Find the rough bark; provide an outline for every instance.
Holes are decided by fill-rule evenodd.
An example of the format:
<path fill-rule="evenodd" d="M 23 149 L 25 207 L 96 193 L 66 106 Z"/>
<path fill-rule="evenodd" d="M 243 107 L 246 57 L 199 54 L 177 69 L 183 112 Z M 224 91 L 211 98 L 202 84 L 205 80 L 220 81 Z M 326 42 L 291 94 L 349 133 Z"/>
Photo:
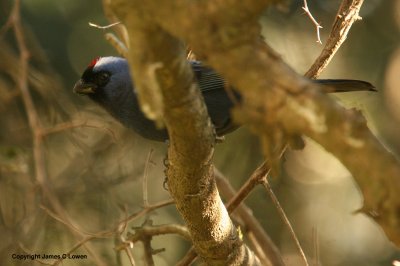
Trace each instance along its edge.
<path fill-rule="evenodd" d="M 160 127 L 165 124 L 169 133 L 169 144 L 166 174 L 168 181 L 168 187 L 187 226 L 197 253 L 208 265 L 258 265 L 258 260 L 252 252 L 244 245 L 221 200 L 217 189 L 213 173 L 212 159 L 215 141 L 215 133 L 211 125 L 202 96 L 194 81 L 193 74 L 186 59 L 184 47 L 180 41 L 162 28 L 160 24 L 155 21 L 151 13 L 144 12 L 142 3 L 138 1 L 113 1 L 111 6 L 114 11 L 127 27 L 129 35 L 129 52 L 128 57 L 142 109 L 148 117 L 154 119 Z"/>
<path fill-rule="evenodd" d="M 394 243 L 400 244 L 400 197 L 396 197 L 400 186 L 400 166 L 398 161 L 378 140 L 369 130 L 363 117 L 358 111 L 345 109 L 323 93 L 321 89 L 293 71 L 260 37 L 260 30 L 257 19 L 263 10 L 271 1 L 239 1 L 227 0 L 205 1 L 190 1 L 178 0 L 165 2 L 116 0 L 112 2 L 117 15 L 123 20 L 128 29 L 131 45 L 129 58 L 136 80 L 143 84 L 140 93 L 145 95 L 145 80 L 154 69 L 162 96 L 163 108 L 161 112 L 151 102 L 154 97 L 142 98 L 142 106 L 150 106 L 149 115 L 157 120 L 163 115 L 171 138 L 167 173 L 171 193 L 177 201 L 178 208 L 188 225 L 197 251 L 207 263 L 218 264 L 223 262 L 230 249 L 240 257 L 246 250 L 238 238 L 218 195 L 212 175 L 211 161 L 214 139 L 199 92 L 191 82 L 191 73 L 184 60 L 183 51 L 175 38 L 183 39 L 202 58 L 222 75 L 243 94 L 243 102 L 234 112 L 237 121 L 246 123 L 262 138 L 266 155 L 274 157 L 293 137 L 304 134 L 315 140 L 335 156 L 350 170 L 363 192 L 365 201 L 362 211 L 376 220 Z"/>

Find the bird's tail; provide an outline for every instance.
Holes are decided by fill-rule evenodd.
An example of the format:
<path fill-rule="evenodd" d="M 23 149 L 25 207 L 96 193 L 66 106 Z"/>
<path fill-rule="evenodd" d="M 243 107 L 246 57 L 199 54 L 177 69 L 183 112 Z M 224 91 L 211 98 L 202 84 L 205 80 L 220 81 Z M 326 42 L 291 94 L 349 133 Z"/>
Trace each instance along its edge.
<path fill-rule="evenodd" d="M 365 81 L 358 80 L 338 79 L 321 79 L 317 80 L 313 80 L 317 83 L 323 85 L 324 89 L 326 86 L 326 92 L 330 93 L 343 92 L 365 91 L 376 91 L 375 87 L 370 83 Z"/>

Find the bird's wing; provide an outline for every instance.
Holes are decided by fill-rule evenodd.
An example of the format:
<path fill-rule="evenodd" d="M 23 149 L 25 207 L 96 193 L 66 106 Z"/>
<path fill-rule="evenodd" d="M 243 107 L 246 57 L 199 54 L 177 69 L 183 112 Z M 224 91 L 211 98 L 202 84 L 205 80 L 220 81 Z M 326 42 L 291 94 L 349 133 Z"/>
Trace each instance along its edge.
<path fill-rule="evenodd" d="M 190 61 L 196 80 L 198 83 L 200 88 L 203 93 L 208 91 L 219 90 L 224 90 L 226 85 L 227 85 L 225 80 L 216 72 L 213 69 L 203 65 L 201 62 L 197 61 Z"/>
<path fill-rule="evenodd" d="M 213 69 L 203 65 L 198 61 L 190 61 L 194 73 L 208 110 L 208 112 L 214 125 L 218 136 L 222 136 L 238 128 L 239 126 L 233 123 L 230 116 L 230 109 L 233 107 L 234 103 L 240 101 L 240 96 L 233 88 L 229 86 L 223 78 L 216 72 Z"/>

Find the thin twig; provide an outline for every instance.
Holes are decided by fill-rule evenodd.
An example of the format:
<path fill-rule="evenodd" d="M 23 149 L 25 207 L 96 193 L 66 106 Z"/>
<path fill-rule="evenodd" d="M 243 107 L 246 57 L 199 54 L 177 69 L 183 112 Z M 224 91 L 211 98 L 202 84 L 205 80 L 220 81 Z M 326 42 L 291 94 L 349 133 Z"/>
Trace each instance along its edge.
<path fill-rule="evenodd" d="M 143 224 L 141 228 L 137 230 L 136 236 L 137 235 L 138 236 L 138 240 L 139 240 L 142 242 L 144 250 L 144 257 L 145 265 L 148 266 L 154 266 L 153 251 L 153 249 L 151 245 L 152 236 L 148 234 L 143 233 L 142 228 L 146 227 L 147 226 L 152 226 L 152 221 L 150 220 L 146 220 Z"/>
<path fill-rule="evenodd" d="M 117 50 L 119 54 L 126 58 L 128 53 L 128 49 L 127 47 L 115 34 L 111 33 L 106 33 L 105 36 L 106 40 Z M 101 26 L 97 24 L 90 22 L 89 21 L 89 26 L 99 29 L 104 30 L 109 29 L 118 25 L 119 25 L 123 24 L 119 21 L 118 21 L 105 26 Z M 121 33 L 124 31 L 122 30 L 118 32 Z"/>
<path fill-rule="evenodd" d="M 307 4 L 307 0 L 303 0 L 304 6 L 302 8 L 310 19 L 315 26 L 316 27 L 317 37 L 317 42 L 321 44 L 322 44 L 322 42 L 320 36 L 320 29 L 323 28 L 315 19 L 309 9 Z"/>
<path fill-rule="evenodd" d="M 107 29 L 111 28 L 117 25 L 121 24 L 121 23 L 119 20 L 118 22 L 112 23 L 108 25 L 104 26 L 101 26 L 97 24 L 90 22 L 88 22 L 89 26 L 100 29 L 104 30 Z"/>
<path fill-rule="evenodd" d="M 73 246 L 69 251 L 65 252 L 65 254 L 70 254 L 84 245 L 90 241 L 97 238 L 94 236 L 87 236 Z M 64 261 L 64 258 L 59 258 L 61 259 L 57 259 L 52 265 L 58 265 Z"/>
<path fill-rule="evenodd" d="M 148 170 L 151 160 L 152 155 L 154 151 L 152 148 L 151 148 L 147 156 L 146 163 L 145 161 L 145 166 L 143 176 L 142 186 L 143 194 L 143 204 L 144 208 L 148 207 L 149 206 L 148 195 Z"/>
<path fill-rule="evenodd" d="M 265 251 L 266 246 L 262 246 L 259 240 L 259 236 L 251 229 L 250 230 L 246 230 L 246 236 L 249 241 L 249 245 L 254 252 L 256 253 L 258 258 L 260 259 L 261 265 L 271 265 L 270 259 Z M 263 229 L 262 231 L 265 233 L 265 232 Z M 248 214 L 251 215 L 251 213 Z M 273 264 L 272 264 L 273 266 L 275 265 Z"/>
<path fill-rule="evenodd" d="M 120 52 L 119 48 L 123 48 L 122 49 L 121 51 L 125 51 L 125 57 L 127 56 L 128 50 L 127 48 L 129 44 L 129 37 L 126 28 L 122 23 L 118 27 L 114 27 L 113 29 L 117 36 L 111 33 L 106 33 L 106 40 L 108 34 L 114 35 L 116 41 L 117 39 L 119 44 L 123 44 L 116 47 L 118 52 Z M 102 0 L 104 14 L 108 20 L 112 23 L 120 21 L 115 15 L 113 11 L 109 8 L 108 7 L 112 1 L 113 0 Z"/>
<path fill-rule="evenodd" d="M 61 218 L 55 213 L 45 206 L 44 205 L 40 205 L 40 208 L 44 210 L 48 215 L 57 221 L 63 224 L 69 228 L 70 228 L 71 231 L 74 231 L 78 233 L 84 235 L 82 234 L 87 234 L 86 232 L 82 232 L 79 228 L 72 224 L 71 222 Z"/>
<path fill-rule="evenodd" d="M 152 266 L 156 265 L 154 263 L 152 250 L 151 243 L 151 237 L 150 237 L 146 239 L 141 240 L 144 248 L 144 257 L 145 265 L 148 266 Z"/>
<path fill-rule="evenodd" d="M 281 206 L 279 200 L 278 200 L 269 184 L 268 180 L 264 179 L 263 181 L 262 179 L 262 184 L 266 190 L 273 202 L 277 209 L 280 216 L 287 227 L 292 237 L 295 242 L 297 248 L 303 260 L 305 265 L 307 266 L 309 265 L 305 254 L 295 233 L 293 228 L 282 207 Z"/>
<path fill-rule="evenodd" d="M 193 246 L 186 252 L 186 253 L 184 257 L 177 263 L 176 262 L 176 266 L 186 266 L 190 265 L 196 260 L 197 256 L 197 254 Z"/>
<path fill-rule="evenodd" d="M 280 255 L 279 251 L 256 218 L 252 215 L 252 210 L 243 203 L 235 209 L 232 209 L 241 219 L 247 232 L 253 236 L 250 240 L 256 248 L 255 251 L 263 266 L 264 265 L 272 265 L 276 266 L 281 265 L 285 265 Z M 230 180 L 218 171 L 215 175 L 218 187 L 224 197 L 233 199 L 242 192 L 239 191 L 245 191 L 248 189 L 243 189 L 248 182 L 247 181 L 237 193 L 228 181 Z M 268 167 L 265 161 L 253 173 L 251 176 L 259 185 L 261 181 L 260 178 L 266 177 L 265 175 L 268 171 Z M 229 209 L 229 205 L 226 207 Z M 245 198 L 241 196 L 240 198 Z"/>
<path fill-rule="evenodd" d="M 130 249 L 128 248 L 130 247 L 126 247 L 125 249 L 124 247 L 124 250 L 127 255 L 131 265 L 134 266 L 136 265 L 135 262 L 133 255 Z"/>
<path fill-rule="evenodd" d="M 310 68 L 305 74 L 306 77 L 314 79 L 318 77 L 327 66 L 343 43 L 346 39 L 350 29 L 354 22 L 361 19 L 359 15 L 359 11 L 362 5 L 364 0 L 343 0 L 339 8 L 334 22 L 331 31 L 324 48 L 319 56 Z"/>
<path fill-rule="evenodd" d="M 42 128 L 40 133 L 42 137 L 48 136 L 49 135 L 58 133 L 71 129 L 83 127 L 94 128 L 103 130 L 112 138 L 114 142 L 118 142 L 114 132 L 109 128 L 105 127 L 101 125 L 94 124 L 87 121 L 69 121 L 67 122 L 63 122 L 48 128 Z"/>
<path fill-rule="evenodd" d="M 252 174 L 250 177 L 233 198 L 231 198 L 227 204 L 227 209 L 229 213 L 232 213 L 239 205 L 242 202 L 246 199 L 249 194 L 254 188 L 257 185 L 269 174 L 271 168 L 270 167 L 267 162 L 268 161 L 264 161 Z M 222 174 L 220 172 L 216 172 L 217 176 L 218 175 Z"/>
<path fill-rule="evenodd" d="M 124 223 L 119 223 L 117 230 L 119 232 L 118 237 L 121 243 L 123 243 L 127 244 L 123 249 L 124 251 L 127 255 L 131 265 L 134 266 L 136 265 L 135 260 L 131 251 L 132 248 L 134 243 L 130 241 L 126 241 L 125 236 L 124 238 L 123 234 L 127 226 L 127 224 L 126 222 Z M 127 209 L 124 205 L 125 208 L 124 209 L 125 217 L 127 217 Z M 126 218 L 124 219 L 126 220 Z"/>
<path fill-rule="evenodd" d="M 125 219 L 119 222 L 120 226 L 122 224 L 127 223 L 131 221 L 148 213 L 149 212 L 159 208 L 173 204 L 174 204 L 174 200 L 172 199 L 168 199 L 152 205 L 149 205 L 148 207 L 141 210 L 133 214 L 132 214 Z"/>
<path fill-rule="evenodd" d="M 188 241 L 191 241 L 190 235 L 186 227 L 178 224 L 174 224 L 158 225 L 155 226 L 146 224 L 138 228 L 135 228 L 136 232 L 128 237 L 124 242 L 114 248 L 116 250 L 121 250 L 142 239 L 143 234 L 144 235 L 153 237 L 154 236 L 169 234 L 175 234 L 179 236 Z"/>
<path fill-rule="evenodd" d="M 149 205 L 147 209 L 145 209 L 126 218 L 120 222 L 118 224 L 114 229 L 110 230 L 101 231 L 96 233 L 91 233 L 85 232 L 66 222 L 55 214 L 46 208 L 42 206 L 43 209 L 52 217 L 58 221 L 64 224 L 82 235 L 85 234 L 87 235 L 70 249 L 67 253 L 68 255 L 74 251 L 85 244 L 94 239 L 103 238 L 109 238 L 115 236 L 115 234 L 121 235 L 125 229 L 128 222 L 136 218 L 138 218 L 153 210 L 169 205 L 172 201 L 163 201 L 153 205 Z M 132 242 L 132 241 L 123 242 L 120 249 L 128 249 Z M 129 258 L 131 264 L 135 266 L 133 257 L 129 250 L 125 250 Z M 61 258 L 59 260 L 55 261 L 54 265 L 58 264 L 65 259 Z M 158 235 L 155 232 L 154 235 Z"/>
<path fill-rule="evenodd" d="M 106 33 L 105 35 L 105 39 L 116 49 L 119 54 L 125 58 L 127 58 L 128 54 L 128 49 L 124 43 L 116 36 L 112 33 Z"/>

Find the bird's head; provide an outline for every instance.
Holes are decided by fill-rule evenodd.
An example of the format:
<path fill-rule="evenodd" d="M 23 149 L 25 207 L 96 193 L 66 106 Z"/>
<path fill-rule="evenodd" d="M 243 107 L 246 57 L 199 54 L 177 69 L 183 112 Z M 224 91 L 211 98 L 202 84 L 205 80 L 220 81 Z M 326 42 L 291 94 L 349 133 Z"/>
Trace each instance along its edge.
<path fill-rule="evenodd" d="M 74 92 L 81 95 L 86 95 L 95 101 L 101 104 L 109 100 L 116 100 L 124 96 L 132 91 L 131 78 L 129 72 L 129 65 L 125 59 L 117 57 L 100 57 L 91 61 L 76 84 L 73 89 Z"/>
<path fill-rule="evenodd" d="M 128 63 L 125 59 L 117 57 L 103 57 L 92 60 L 91 62 L 83 73 L 81 77 L 74 86 L 73 91 L 78 94 L 87 96 L 106 110 L 110 114 L 125 126 L 132 129 L 145 138 L 159 141 L 163 141 L 168 138 L 166 130 L 159 130 L 155 127 L 154 123 L 146 118 L 141 111 L 139 105 L 129 71 L 129 67 Z"/>

